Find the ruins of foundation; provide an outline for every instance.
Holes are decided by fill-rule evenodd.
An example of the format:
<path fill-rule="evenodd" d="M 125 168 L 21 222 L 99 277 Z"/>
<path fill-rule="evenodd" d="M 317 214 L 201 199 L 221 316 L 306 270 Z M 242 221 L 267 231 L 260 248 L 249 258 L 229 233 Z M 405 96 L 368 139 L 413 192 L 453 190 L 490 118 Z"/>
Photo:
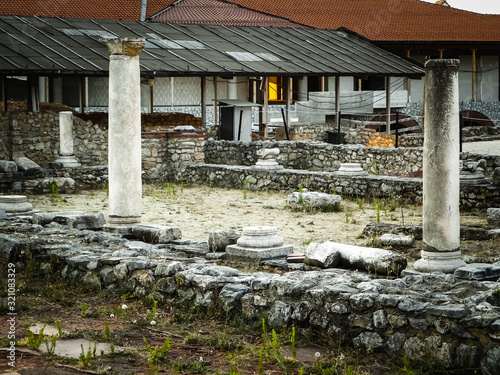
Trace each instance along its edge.
<path fill-rule="evenodd" d="M 422 253 L 422 262 L 432 265 L 420 272 L 406 268 L 404 262 L 381 249 L 362 249 L 341 244 L 323 244 L 314 248 L 330 252 L 311 263 L 312 252 L 305 263 L 287 263 L 293 251 L 277 233 L 277 228 L 264 226 L 249 227 L 220 253 L 286 271 L 282 274 L 266 272 L 248 274 L 231 267 L 218 265 L 212 259 L 218 259 L 208 244 L 188 241 L 177 228 L 141 224 L 140 186 L 142 182 L 163 179 L 187 183 L 208 183 L 213 186 L 241 188 L 241 181 L 248 181 L 248 188 L 258 190 L 296 190 L 299 185 L 310 191 L 335 192 L 343 196 L 393 197 L 415 203 L 439 201 L 426 191 L 425 149 L 369 149 L 359 146 L 270 141 L 248 143 L 206 140 L 202 131 L 180 128 L 154 134 L 138 130 L 137 114 L 141 111 L 128 102 L 127 109 L 136 109 L 119 121 L 128 124 L 124 130 L 112 124 L 124 110 L 117 99 L 107 131 L 94 126 L 95 133 L 108 138 L 110 155 L 108 167 L 92 163 L 77 168 L 40 165 L 20 158 L 0 162 L 2 189 L 20 193 L 48 193 L 55 184 L 60 192 L 70 192 L 79 186 L 98 186 L 106 182 L 110 189 L 110 212 L 91 216 L 83 213 L 34 213 L 30 221 L 20 215 L 5 215 L 0 225 L 0 256 L 21 266 L 36 252 L 41 272 L 56 272 L 64 278 L 79 280 L 92 286 L 162 301 L 174 298 L 183 303 L 207 307 L 221 306 L 227 312 L 239 311 L 247 318 L 265 317 L 271 327 L 278 329 L 289 325 L 308 326 L 324 332 L 340 342 L 368 351 L 380 351 L 399 359 L 402 353 L 412 360 L 427 361 L 431 352 L 433 360 L 448 369 L 480 367 L 493 373 L 499 372 L 500 308 L 499 288 L 500 264 L 462 264 L 457 239 L 456 215 L 458 207 L 500 206 L 499 158 L 467 154 L 455 155 L 468 163 L 477 161 L 483 177 L 473 183 L 459 184 L 458 160 L 450 169 L 453 178 L 443 178 L 445 189 L 458 188 L 451 193 L 453 212 L 439 211 L 444 217 L 431 218 L 423 227 L 425 247 Z M 134 53 L 121 42 L 110 46 L 111 62 L 134 77 L 137 71 L 136 56 L 141 47 L 132 41 Z M 118 156 L 120 164 L 131 165 L 131 177 L 111 161 Z M 127 81 L 115 78 L 117 87 L 110 92 L 127 91 Z M 453 262 L 453 269 L 438 269 L 443 257 Z M 439 232 L 437 225 L 445 220 L 454 220 L 447 224 L 452 230 Z M 15 223 L 16 233 L 1 233 L 2 228 Z M 20 114 L 16 119 L 1 120 L 18 127 Z M 130 143 L 130 152 L 124 150 L 120 139 Z M 78 160 L 84 160 L 82 150 L 74 150 Z M 95 160 L 106 160 L 96 149 Z M 398 241 L 409 240 L 399 236 L 387 240 Z M 57 224 L 58 240 L 51 236 Z M 432 182 L 442 175 L 430 173 Z M 41 237 L 33 242 L 33 233 Z"/>

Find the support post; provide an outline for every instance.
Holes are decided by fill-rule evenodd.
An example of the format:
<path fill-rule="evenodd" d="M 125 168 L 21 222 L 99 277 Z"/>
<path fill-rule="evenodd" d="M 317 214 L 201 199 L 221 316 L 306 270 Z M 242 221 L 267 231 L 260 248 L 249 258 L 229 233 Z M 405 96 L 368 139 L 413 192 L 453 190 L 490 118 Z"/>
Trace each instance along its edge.
<path fill-rule="evenodd" d="M 292 96 L 292 78 L 290 77 L 286 77 L 286 124 L 288 129 L 290 129 L 291 110 Z M 288 140 L 288 135 L 287 138 Z"/>
<path fill-rule="evenodd" d="M 148 79 L 147 82 L 149 90 L 149 112 L 151 115 L 154 111 L 154 79 Z"/>
<path fill-rule="evenodd" d="M 423 165 L 423 248 L 420 259 L 413 265 L 417 271 L 428 272 L 436 271 L 450 273 L 466 264 L 461 260 L 460 241 L 460 225 L 459 202 L 460 191 L 459 168 L 459 115 L 458 74 L 459 60 L 449 59 L 439 59 L 426 62 L 425 111 L 426 120 L 424 130 Z"/>
<path fill-rule="evenodd" d="M 386 77 L 386 110 L 387 114 L 386 121 L 386 132 L 387 134 L 391 134 L 391 79 L 388 75 L 388 77 Z"/>
<path fill-rule="evenodd" d="M 86 102 L 86 78 L 82 76 L 79 81 L 79 111 L 80 113 L 84 113 Z"/>
<path fill-rule="evenodd" d="M 212 105 L 214 106 L 213 108 L 214 126 L 218 126 L 218 102 L 217 104 L 218 98 L 217 94 L 218 86 L 218 80 L 217 76 L 214 76 L 213 79 L 213 90 L 214 92 L 213 96 L 213 100 L 214 104 Z"/>
<path fill-rule="evenodd" d="M 476 74 L 477 68 L 476 53 L 477 49 L 472 49 L 472 83 L 472 100 L 474 103 L 477 99 L 476 86 L 476 81 L 477 79 Z"/>
<path fill-rule="evenodd" d="M 263 137 L 267 138 L 268 137 L 269 125 L 269 77 L 265 77 L 264 80 L 264 91 L 263 95 L 264 99 L 263 108 L 263 116 L 264 130 Z"/>
<path fill-rule="evenodd" d="M 206 110 L 206 77 L 201 77 L 201 120 L 202 126 L 206 126 L 207 119 Z"/>
<path fill-rule="evenodd" d="M 7 104 L 6 87 L 5 76 L 1 76 L 1 86 L 2 104 L 2 111 L 5 112 L 7 111 Z"/>
<path fill-rule="evenodd" d="M 108 158 L 109 180 L 109 221 L 111 225 L 129 225 L 141 222 L 142 206 L 141 151 L 141 107 L 139 54 L 145 44 L 145 40 L 140 38 L 102 39 L 110 51 L 109 82 L 109 101 Z"/>

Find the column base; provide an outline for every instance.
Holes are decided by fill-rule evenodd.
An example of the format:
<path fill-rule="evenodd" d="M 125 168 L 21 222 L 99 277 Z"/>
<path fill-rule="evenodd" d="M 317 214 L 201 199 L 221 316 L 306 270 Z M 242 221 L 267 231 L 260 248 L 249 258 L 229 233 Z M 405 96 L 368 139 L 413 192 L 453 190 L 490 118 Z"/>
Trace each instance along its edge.
<path fill-rule="evenodd" d="M 436 252 L 432 252 L 421 250 L 421 259 L 415 262 L 414 267 L 415 270 L 421 272 L 434 272 L 453 273 L 457 269 L 466 265 L 466 264 L 461 258 L 461 250 L 450 251 Z"/>
<path fill-rule="evenodd" d="M 62 164 L 64 168 L 72 168 L 81 167 L 81 164 L 77 162 L 76 158 L 72 155 L 61 155 L 53 162 L 57 163 L 61 163 Z"/>

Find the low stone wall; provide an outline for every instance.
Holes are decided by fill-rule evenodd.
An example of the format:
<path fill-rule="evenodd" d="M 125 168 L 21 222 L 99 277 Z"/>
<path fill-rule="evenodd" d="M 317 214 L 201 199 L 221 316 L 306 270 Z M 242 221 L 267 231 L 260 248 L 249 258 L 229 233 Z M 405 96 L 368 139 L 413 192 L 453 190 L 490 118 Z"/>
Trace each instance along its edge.
<path fill-rule="evenodd" d="M 322 142 L 263 141 L 251 142 L 221 141 L 207 140 L 205 148 L 205 162 L 209 164 L 225 164 L 247 166 L 255 165 L 257 161 L 256 151 L 263 148 L 280 148 L 278 163 L 286 169 L 292 169 L 316 171 L 337 171 L 342 163 L 360 163 L 363 169 L 372 174 L 380 175 L 411 176 L 422 171 L 423 155 L 423 148 L 382 148 L 376 147 L 370 148 L 359 145 L 335 145 Z M 500 166 L 500 156 L 490 156 L 468 153 L 462 153 L 460 157 L 463 161 L 468 159 L 477 161 L 483 157 L 488 162 L 484 175 L 491 176 L 495 168 Z"/>
<path fill-rule="evenodd" d="M 211 254 L 207 243 L 196 243 L 186 240 L 165 242 L 159 245 L 134 240 L 133 244 L 118 236 L 94 230 L 79 230 L 53 223 L 48 227 L 19 221 L 6 233 L 1 233 L 4 226 L 0 226 L 0 256 L 8 262 L 15 263 L 20 273 L 31 262 L 41 274 L 48 272 L 100 289 L 107 289 L 119 294 L 128 293 L 140 298 L 148 297 L 161 302 L 173 299 L 186 306 L 195 306 L 213 309 L 220 308 L 231 314 L 239 313 L 249 319 L 265 319 L 269 327 L 277 330 L 294 325 L 300 335 L 303 329 L 316 331 L 339 346 L 349 346 L 365 352 L 376 352 L 398 359 L 405 357 L 412 363 L 426 363 L 428 367 L 444 369 L 482 369 L 483 374 L 498 374 L 500 370 L 500 303 L 498 282 L 482 282 L 458 278 L 454 275 L 426 274 L 404 271 L 399 279 L 379 278 L 362 270 L 332 269 L 319 270 L 300 264 L 289 265 L 292 270 L 282 274 L 266 272 L 246 273 L 230 267 L 217 265 L 207 259 Z"/>
<path fill-rule="evenodd" d="M 189 164 L 184 171 L 178 171 L 174 177 L 177 182 L 191 183 L 207 185 L 218 187 L 243 189 L 244 185 L 250 190 L 257 190 L 261 191 L 274 190 L 290 192 L 298 191 L 299 187 L 313 191 L 331 193 L 354 197 L 389 197 L 417 204 L 422 204 L 422 178 L 405 178 L 373 175 L 352 177 L 340 175 L 336 172 L 323 172 L 292 170 L 262 170 L 251 167 L 207 164 Z M 488 185 L 467 185 L 461 186 L 460 199 L 460 206 L 468 208 L 483 208 L 500 206 L 500 187 L 490 184 Z"/>

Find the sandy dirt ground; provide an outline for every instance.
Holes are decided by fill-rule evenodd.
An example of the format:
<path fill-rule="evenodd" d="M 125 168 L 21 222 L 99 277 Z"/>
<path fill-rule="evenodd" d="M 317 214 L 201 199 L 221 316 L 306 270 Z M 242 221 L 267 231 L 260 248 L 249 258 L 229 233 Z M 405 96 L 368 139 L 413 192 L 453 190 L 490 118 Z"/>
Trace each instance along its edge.
<path fill-rule="evenodd" d="M 264 225 L 277 227 L 279 236 L 283 237 L 285 244 L 294 245 L 294 252 L 300 253 L 305 251 L 309 243 L 314 242 L 332 241 L 364 246 L 368 240 L 360 237 L 366 225 L 377 220 L 377 211 L 373 201 L 365 200 L 343 200 L 341 212 L 324 212 L 294 211 L 289 208 L 287 202 L 287 192 L 261 192 L 226 189 L 213 188 L 205 186 L 157 185 L 145 185 L 143 189 L 143 211 L 142 222 L 158 224 L 180 228 L 184 239 L 200 241 L 208 241 L 209 232 L 220 230 L 233 230 L 241 236 L 243 227 Z M 67 211 L 78 210 L 90 213 L 102 212 L 108 215 L 108 198 L 105 190 L 85 191 L 75 195 L 43 196 L 30 196 L 29 200 L 36 209 L 48 212 L 53 211 Z M 397 224 L 422 224 L 421 206 L 402 206 L 399 201 L 382 200 L 379 214 L 381 222 Z M 464 213 L 462 217 L 462 224 L 486 225 L 485 215 L 474 213 Z"/>

